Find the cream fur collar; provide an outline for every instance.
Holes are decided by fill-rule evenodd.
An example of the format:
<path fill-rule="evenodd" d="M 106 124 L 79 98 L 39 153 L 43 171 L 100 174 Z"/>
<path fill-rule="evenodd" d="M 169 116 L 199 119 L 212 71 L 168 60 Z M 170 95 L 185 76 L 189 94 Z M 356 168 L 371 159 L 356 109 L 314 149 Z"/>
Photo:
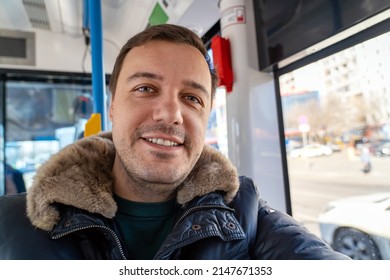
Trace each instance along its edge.
<path fill-rule="evenodd" d="M 112 196 L 113 184 L 111 173 L 115 155 L 115 151 L 111 133 L 106 132 L 95 136 L 88 137 L 66 147 L 52 157 L 39 168 L 34 178 L 33 184 L 27 194 L 27 214 L 34 226 L 44 230 L 50 231 L 60 218 L 60 214 L 52 204 L 57 202 L 62 204 L 69 205 L 86 210 L 93 213 L 98 213 L 108 218 L 113 218 L 117 210 L 117 206 Z M 237 171 L 227 158 L 213 148 L 205 146 L 200 158 L 191 173 L 178 189 L 177 200 L 178 204 L 184 204 L 196 197 L 215 191 L 224 191 L 226 202 L 232 201 L 239 187 Z"/>

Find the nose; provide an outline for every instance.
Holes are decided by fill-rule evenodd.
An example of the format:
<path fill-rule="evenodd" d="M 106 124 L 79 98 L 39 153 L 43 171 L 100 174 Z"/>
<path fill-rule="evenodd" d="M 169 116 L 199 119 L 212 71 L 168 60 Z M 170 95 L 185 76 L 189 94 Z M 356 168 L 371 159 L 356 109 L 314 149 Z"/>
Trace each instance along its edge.
<path fill-rule="evenodd" d="M 161 98 L 156 102 L 155 107 L 153 111 L 153 120 L 157 122 L 164 122 L 168 124 L 174 124 L 179 125 L 183 123 L 182 107 L 181 106 L 179 98 L 167 95 L 167 96 Z"/>

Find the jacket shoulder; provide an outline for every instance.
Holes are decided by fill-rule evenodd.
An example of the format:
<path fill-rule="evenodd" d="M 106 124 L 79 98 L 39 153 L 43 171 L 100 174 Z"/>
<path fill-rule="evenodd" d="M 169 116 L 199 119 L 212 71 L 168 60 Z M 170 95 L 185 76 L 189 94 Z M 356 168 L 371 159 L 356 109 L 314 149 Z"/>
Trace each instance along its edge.
<path fill-rule="evenodd" d="M 0 224 L 2 225 L 12 221 L 15 217 L 20 216 L 26 216 L 26 193 L 20 193 L 22 194 L 12 195 L 0 196 Z"/>
<path fill-rule="evenodd" d="M 245 176 L 239 176 L 239 180 L 240 184 L 238 191 L 233 201 L 229 205 L 237 211 L 241 208 L 245 209 L 245 211 L 249 211 L 246 209 L 258 210 L 255 211 L 257 216 L 259 210 L 267 214 L 271 208 L 270 208 L 265 200 L 261 197 L 260 192 L 258 185 L 254 182 L 252 178 Z"/>
<path fill-rule="evenodd" d="M 21 244 L 21 241 L 28 239 L 29 234 L 26 230 L 27 226 L 28 228 L 29 221 L 26 215 L 26 194 L 24 193 L 22 194 L 3 196 L 0 197 L 0 259 L 13 259 L 18 258 L 14 254 L 15 250 L 13 250 Z"/>
<path fill-rule="evenodd" d="M 61 241 L 54 242 L 49 236 L 49 233 L 34 227 L 31 223 L 26 214 L 26 193 L 9 196 L 4 196 L 0 197 L 0 259 L 7 259 L 14 260 L 21 259 L 25 260 L 40 259 L 60 259 L 64 258 L 64 248 L 69 248 L 71 244 L 65 244 Z"/>
<path fill-rule="evenodd" d="M 248 199 L 253 198 L 253 202 L 257 204 L 260 198 L 259 189 L 257 185 L 255 183 L 252 178 L 245 176 L 239 176 L 239 184 L 240 182 L 239 188 L 237 193 L 238 197 L 235 198 L 238 199 Z"/>
<path fill-rule="evenodd" d="M 281 211 L 274 209 L 263 200 L 259 194 L 259 189 L 250 177 L 240 176 L 240 188 L 235 198 L 230 206 L 235 209 L 235 214 L 242 225 L 250 241 L 251 253 L 252 257 L 256 259 L 347 259 L 349 258 L 333 250 L 321 239 L 309 231 L 291 216 Z"/>

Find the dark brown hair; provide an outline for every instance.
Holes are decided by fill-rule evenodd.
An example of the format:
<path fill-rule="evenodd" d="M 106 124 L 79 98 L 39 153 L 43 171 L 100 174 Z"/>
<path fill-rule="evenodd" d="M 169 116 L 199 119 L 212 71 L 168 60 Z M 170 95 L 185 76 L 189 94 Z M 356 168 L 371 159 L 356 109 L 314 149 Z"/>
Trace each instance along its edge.
<path fill-rule="evenodd" d="M 190 45 L 198 49 L 204 57 L 209 67 L 212 82 L 211 89 L 211 101 L 213 101 L 218 83 L 218 77 L 212 65 L 206 49 L 200 37 L 190 30 L 182 26 L 170 24 L 163 24 L 148 27 L 143 31 L 137 34 L 128 40 L 122 48 L 116 59 L 115 63 L 109 83 L 109 88 L 113 97 L 115 95 L 115 91 L 118 79 L 125 57 L 132 48 L 147 44 L 149 42 L 155 40 L 161 40 L 176 43 L 181 43 Z"/>

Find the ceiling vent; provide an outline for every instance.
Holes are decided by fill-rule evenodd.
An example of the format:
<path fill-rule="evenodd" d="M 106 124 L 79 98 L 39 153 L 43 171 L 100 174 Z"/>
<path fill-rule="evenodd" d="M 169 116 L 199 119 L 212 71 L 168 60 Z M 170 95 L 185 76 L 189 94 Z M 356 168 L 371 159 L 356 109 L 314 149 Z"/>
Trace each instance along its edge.
<path fill-rule="evenodd" d="M 32 32 L 27 32 L 12 30 L 8 30 L 0 29 L 0 64 L 21 65 L 35 65 L 35 34 Z"/>
<path fill-rule="evenodd" d="M 47 11 L 46 6 L 44 0 L 23 0 L 23 4 L 27 13 L 30 22 L 32 26 L 32 27 L 45 30 L 51 30 L 51 28 Z"/>

